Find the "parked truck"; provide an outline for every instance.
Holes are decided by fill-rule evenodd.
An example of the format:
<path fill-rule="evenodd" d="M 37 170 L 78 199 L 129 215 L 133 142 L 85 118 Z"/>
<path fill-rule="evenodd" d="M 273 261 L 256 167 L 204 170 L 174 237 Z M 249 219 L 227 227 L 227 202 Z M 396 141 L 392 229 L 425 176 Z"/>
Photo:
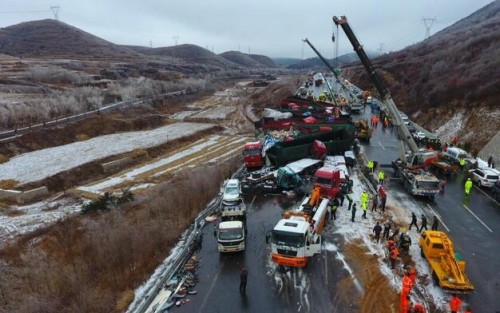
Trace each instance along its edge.
<path fill-rule="evenodd" d="M 263 158 L 262 155 L 262 143 L 258 141 L 254 142 L 249 142 L 245 144 L 243 152 L 243 155 L 246 168 L 249 169 L 261 168 L 264 164 Z"/>
<path fill-rule="evenodd" d="M 271 233 L 271 254 L 273 262 L 282 266 L 299 267 L 303 267 L 307 265 L 310 257 L 321 252 L 322 232 L 327 220 L 329 199 L 319 199 L 312 197 L 305 197 L 297 209 L 285 212 L 282 219 L 277 223 Z"/>
<path fill-rule="evenodd" d="M 425 231 L 420 234 L 419 243 L 421 250 L 421 254 L 428 262 L 432 271 L 432 276 L 439 286 L 448 292 L 455 293 L 468 293 L 473 291 L 474 287 L 468 278 L 465 273 L 466 263 L 460 254 L 454 250 L 453 244 L 451 240 L 444 232 L 438 231 Z"/>

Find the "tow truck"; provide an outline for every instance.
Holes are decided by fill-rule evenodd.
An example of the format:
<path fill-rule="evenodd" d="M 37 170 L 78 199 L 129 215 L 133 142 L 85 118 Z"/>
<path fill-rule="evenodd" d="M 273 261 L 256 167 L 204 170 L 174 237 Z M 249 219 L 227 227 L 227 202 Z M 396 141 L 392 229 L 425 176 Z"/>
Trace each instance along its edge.
<path fill-rule="evenodd" d="M 469 293 L 473 291 L 474 287 L 468 278 L 465 273 L 466 262 L 459 253 L 454 250 L 453 244 L 449 237 L 444 232 L 438 231 L 427 231 L 421 233 L 419 240 L 419 244 L 421 249 L 421 256 L 427 260 L 431 268 L 433 279 L 446 291 L 454 293 Z"/>
<path fill-rule="evenodd" d="M 321 252 L 322 232 L 328 216 L 328 199 L 319 199 L 319 193 L 304 198 L 297 209 L 283 213 L 283 218 L 276 225 L 272 231 L 271 236 L 271 255 L 273 262 L 281 266 L 298 267 L 304 267 L 308 264 L 309 258 Z M 269 236 L 265 239 L 269 242 Z"/>
<path fill-rule="evenodd" d="M 432 198 L 440 192 L 440 181 L 436 176 L 426 170 L 424 164 L 427 159 L 428 150 L 419 149 L 402 118 L 389 92 L 381 78 L 378 74 L 363 48 L 357 39 L 349 24 L 345 16 L 338 17 L 334 16 L 333 20 L 336 25 L 341 27 L 351 43 L 372 82 L 375 86 L 380 95 L 380 97 L 392 118 L 393 126 L 398 134 L 399 142 L 400 158 L 392 163 L 394 170 L 395 176 L 401 177 L 405 189 L 414 196 L 426 196 Z M 409 153 L 406 153 L 405 144 L 408 146 Z"/>

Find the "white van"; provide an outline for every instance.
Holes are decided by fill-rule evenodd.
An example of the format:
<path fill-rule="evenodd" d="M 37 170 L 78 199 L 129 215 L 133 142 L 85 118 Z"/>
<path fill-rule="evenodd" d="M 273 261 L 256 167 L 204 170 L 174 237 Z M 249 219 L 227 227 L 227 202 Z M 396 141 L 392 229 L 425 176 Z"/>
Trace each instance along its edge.
<path fill-rule="evenodd" d="M 465 151 L 457 147 L 449 147 L 444 154 L 444 158 L 454 164 L 459 164 L 460 159 L 462 158 L 467 159 L 469 154 Z"/>

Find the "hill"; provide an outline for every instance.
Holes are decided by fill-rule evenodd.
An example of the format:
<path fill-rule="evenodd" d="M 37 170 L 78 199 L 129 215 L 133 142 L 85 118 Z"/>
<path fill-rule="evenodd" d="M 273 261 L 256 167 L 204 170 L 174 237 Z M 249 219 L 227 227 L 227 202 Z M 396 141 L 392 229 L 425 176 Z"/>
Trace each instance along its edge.
<path fill-rule="evenodd" d="M 296 64 L 302 61 L 302 59 L 294 58 L 272 58 L 273 62 L 279 66 L 285 67 L 289 67 L 291 65 Z"/>
<path fill-rule="evenodd" d="M 287 67 L 290 69 L 302 70 L 319 69 L 323 69 L 327 67 L 324 64 L 318 57 L 310 58 L 298 62 Z M 350 53 L 338 57 L 334 59 L 327 59 L 330 65 L 334 66 L 335 62 L 340 66 L 348 64 L 354 62 L 358 60 L 356 53 Z M 369 56 L 373 54 L 368 53 Z"/>
<path fill-rule="evenodd" d="M 62 22 L 50 19 L 25 22 L 0 29 L 0 53 L 20 57 L 18 56 L 67 57 L 76 56 L 94 58 L 121 58 L 138 57 L 137 53 L 124 47 L 119 46 Z"/>
<path fill-rule="evenodd" d="M 272 68 L 277 67 L 277 64 L 270 58 L 266 56 L 262 55 L 252 54 L 247 55 L 261 64 L 265 67 Z"/>
<path fill-rule="evenodd" d="M 193 44 L 184 44 L 175 46 L 154 48 L 149 48 L 141 52 L 148 55 L 167 56 L 181 59 L 187 62 L 196 63 L 220 67 L 237 68 L 238 66 L 234 63 L 208 50 Z"/>
<path fill-rule="evenodd" d="M 443 137 L 457 136 L 462 143 L 470 146 L 478 152 L 500 129 L 500 109 L 497 98 L 500 84 L 500 57 L 500 1 L 497 0 L 423 41 L 400 51 L 388 54 L 373 60 L 374 66 L 384 78 L 398 107 L 410 115 L 416 122 Z M 363 68 L 360 65 L 348 68 L 347 75 L 352 81 L 359 84 L 361 88 L 369 88 L 370 82 Z"/>
<path fill-rule="evenodd" d="M 247 54 L 236 51 L 228 51 L 220 54 L 218 55 L 228 60 L 241 66 L 246 67 L 259 68 L 264 66 L 261 63 L 256 60 L 252 58 Z"/>

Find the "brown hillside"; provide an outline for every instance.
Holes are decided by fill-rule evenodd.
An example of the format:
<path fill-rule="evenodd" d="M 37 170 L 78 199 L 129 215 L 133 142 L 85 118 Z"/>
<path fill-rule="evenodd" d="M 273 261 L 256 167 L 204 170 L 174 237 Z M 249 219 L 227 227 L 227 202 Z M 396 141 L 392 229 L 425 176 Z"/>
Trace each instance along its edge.
<path fill-rule="evenodd" d="M 497 98 L 499 93 L 500 79 L 500 22 L 500 1 L 497 0 L 420 43 L 381 57 L 374 60 L 375 67 L 384 78 L 399 108 L 411 115 L 416 122 L 446 138 L 456 135 L 462 139 L 462 143 L 470 143 L 474 151 L 480 150 L 500 129 L 500 109 Z M 353 66 L 346 71 L 353 81 L 359 82 L 361 87 L 368 88 L 370 82 L 362 66 Z"/>
<path fill-rule="evenodd" d="M 262 55 L 252 54 L 247 55 L 261 64 L 265 67 L 272 67 L 270 68 L 278 67 L 278 65 L 270 58 L 266 56 Z"/>
<path fill-rule="evenodd" d="M 252 58 L 247 54 L 236 51 L 229 51 L 219 54 L 222 57 L 232 62 L 244 67 L 255 68 L 261 68 L 265 66 L 253 58 Z"/>
<path fill-rule="evenodd" d="M 52 57 L 68 57 L 75 56 L 93 58 L 122 58 L 137 57 L 138 54 L 129 49 L 111 43 L 79 29 L 59 21 L 48 19 L 43 20 L 29 21 L 0 29 L 0 53 L 20 57 L 18 56 L 31 57 L 35 56 Z"/>
<path fill-rule="evenodd" d="M 237 68 L 237 65 L 210 51 L 201 47 L 195 45 L 189 44 L 182 44 L 182 45 L 166 47 L 153 48 L 149 48 L 149 50 L 144 50 L 144 53 L 150 55 L 166 56 L 178 58 L 191 63 L 197 63 L 202 64 L 222 67 L 229 68 Z"/>

